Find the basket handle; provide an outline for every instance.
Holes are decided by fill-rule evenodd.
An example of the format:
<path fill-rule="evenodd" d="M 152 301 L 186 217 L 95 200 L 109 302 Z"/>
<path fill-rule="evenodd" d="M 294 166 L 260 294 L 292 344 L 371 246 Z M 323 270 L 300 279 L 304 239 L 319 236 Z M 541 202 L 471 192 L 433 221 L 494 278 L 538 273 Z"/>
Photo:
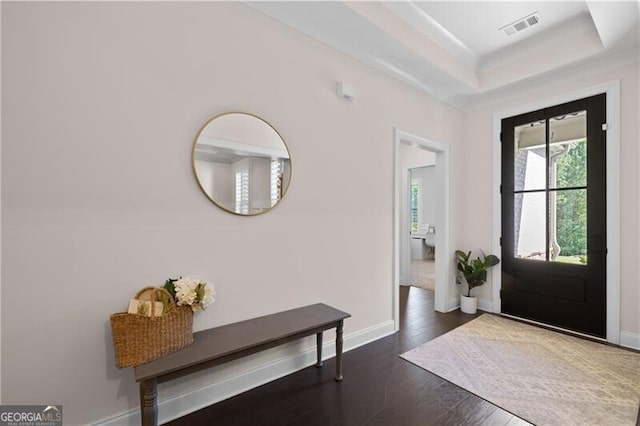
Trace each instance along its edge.
<path fill-rule="evenodd" d="M 164 293 L 168 296 L 169 303 L 172 307 L 176 307 L 176 302 L 174 298 L 169 291 L 163 288 L 155 287 L 151 286 L 147 286 L 139 290 L 136 294 L 134 298 L 137 299 L 146 291 L 150 291 L 151 295 L 151 302 L 160 301 L 159 293 Z M 154 315 L 155 313 L 155 303 L 151 303 L 151 314 Z"/>

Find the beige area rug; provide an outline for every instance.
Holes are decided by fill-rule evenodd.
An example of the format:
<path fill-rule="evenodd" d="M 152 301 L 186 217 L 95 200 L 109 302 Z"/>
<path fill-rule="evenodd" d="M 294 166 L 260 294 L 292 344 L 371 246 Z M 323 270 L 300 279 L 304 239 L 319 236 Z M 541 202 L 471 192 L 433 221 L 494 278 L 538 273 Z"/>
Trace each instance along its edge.
<path fill-rule="evenodd" d="M 435 260 L 411 260 L 409 285 L 433 291 L 435 286 Z"/>
<path fill-rule="evenodd" d="M 489 314 L 485 314 L 403 355 L 403 358 L 536 425 L 635 425 L 640 401 L 640 354 L 552 331 Z"/>

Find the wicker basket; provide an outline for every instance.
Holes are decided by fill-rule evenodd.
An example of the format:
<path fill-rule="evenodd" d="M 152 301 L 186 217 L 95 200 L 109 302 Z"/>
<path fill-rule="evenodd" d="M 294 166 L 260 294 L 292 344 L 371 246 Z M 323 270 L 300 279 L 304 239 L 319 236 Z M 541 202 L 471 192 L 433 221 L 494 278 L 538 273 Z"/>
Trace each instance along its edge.
<path fill-rule="evenodd" d="M 186 347 L 193 342 L 193 312 L 190 306 L 177 306 L 173 297 L 163 288 L 147 287 L 140 290 L 136 295 L 136 299 L 140 299 L 142 294 L 150 300 L 158 300 L 161 292 L 166 293 L 169 297 L 171 308 L 169 312 L 157 317 L 149 317 L 137 314 L 121 313 L 111 314 L 110 319 L 116 358 L 116 364 L 118 368 L 133 367 L 153 360 Z"/>

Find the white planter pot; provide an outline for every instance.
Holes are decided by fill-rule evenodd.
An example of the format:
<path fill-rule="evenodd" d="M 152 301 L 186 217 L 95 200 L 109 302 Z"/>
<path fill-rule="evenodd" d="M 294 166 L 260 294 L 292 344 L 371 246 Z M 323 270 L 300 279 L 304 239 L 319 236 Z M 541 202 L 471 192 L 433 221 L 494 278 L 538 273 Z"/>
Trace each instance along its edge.
<path fill-rule="evenodd" d="M 464 295 L 461 295 L 461 311 L 464 313 L 471 314 L 475 314 L 477 311 L 477 298 L 474 296 L 469 297 Z"/>

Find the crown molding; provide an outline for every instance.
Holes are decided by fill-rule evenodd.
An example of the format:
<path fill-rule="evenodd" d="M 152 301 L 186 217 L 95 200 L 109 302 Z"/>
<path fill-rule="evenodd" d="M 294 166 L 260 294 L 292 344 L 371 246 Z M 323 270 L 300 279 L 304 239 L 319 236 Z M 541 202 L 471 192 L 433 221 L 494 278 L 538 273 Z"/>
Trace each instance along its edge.
<path fill-rule="evenodd" d="M 559 86 L 574 81 L 578 78 L 583 79 L 632 64 L 640 62 L 640 47 L 594 59 L 590 58 L 568 65 L 560 69 L 554 69 L 527 79 L 493 90 L 456 99 L 456 103 L 462 111 L 468 112 L 536 93 L 542 90 Z"/>

